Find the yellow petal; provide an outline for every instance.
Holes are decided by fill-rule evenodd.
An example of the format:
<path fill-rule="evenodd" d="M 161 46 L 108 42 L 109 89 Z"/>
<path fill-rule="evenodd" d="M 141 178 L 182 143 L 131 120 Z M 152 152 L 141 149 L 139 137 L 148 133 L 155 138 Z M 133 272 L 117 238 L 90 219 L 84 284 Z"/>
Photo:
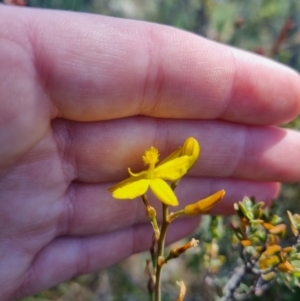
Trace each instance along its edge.
<path fill-rule="evenodd" d="M 109 188 L 108 191 L 112 192 L 118 188 L 122 187 L 133 182 L 133 181 L 137 181 L 141 179 L 147 179 L 147 171 L 143 171 L 136 174 L 132 173 L 129 167 L 128 170 L 128 171 L 131 175 L 132 176 L 128 178 L 124 180 L 123 180 L 115 185 Z"/>
<path fill-rule="evenodd" d="M 150 182 L 150 180 L 142 178 L 140 179 L 132 178 L 128 178 L 126 184 L 124 185 L 118 185 L 125 181 L 123 181 L 112 188 L 111 189 L 112 194 L 114 198 L 119 199 L 133 199 L 144 194 L 148 190 Z M 131 179 L 131 181 L 128 180 Z"/>
<path fill-rule="evenodd" d="M 200 153 L 200 146 L 197 140 L 192 137 L 188 137 L 190 138 L 187 138 L 182 148 L 182 152 L 181 156 L 186 155 L 190 157 L 190 165 L 189 169 L 192 167 L 198 158 Z"/>
<path fill-rule="evenodd" d="M 173 206 L 177 206 L 178 205 L 178 201 L 176 196 L 173 191 L 168 184 L 164 181 L 158 178 L 151 180 L 150 185 L 150 187 L 153 193 L 159 200 L 167 205 Z"/>
<path fill-rule="evenodd" d="M 169 161 L 170 161 L 177 158 L 181 155 L 182 149 L 182 147 L 180 147 L 172 153 L 167 157 L 156 165 L 157 167 L 166 163 Z"/>
<path fill-rule="evenodd" d="M 153 173 L 155 178 L 159 178 L 161 179 L 174 181 L 180 179 L 188 170 L 190 163 L 189 157 L 187 156 L 182 156 L 167 162 L 154 169 Z"/>

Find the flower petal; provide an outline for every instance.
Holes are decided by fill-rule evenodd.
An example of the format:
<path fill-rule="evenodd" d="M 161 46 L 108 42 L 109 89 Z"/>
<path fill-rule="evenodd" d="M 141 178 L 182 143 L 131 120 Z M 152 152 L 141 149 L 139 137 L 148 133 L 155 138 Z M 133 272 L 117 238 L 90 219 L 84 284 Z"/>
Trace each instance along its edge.
<path fill-rule="evenodd" d="M 172 153 L 167 157 L 156 165 L 157 167 L 162 165 L 168 162 L 169 161 L 170 161 L 177 158 L 181 155 L 182 151 L 182 147 L 180 147 Z"/>
<path fill-rule="evenodd" d="M 118 188 L 122 187 L 126 185 L 135 181 L 137 181 L 141 179 L 147 179 L 147 171 L 143 171 L 136 174 L 132 173 L 129 167 L 128 170 L 131 175 L 130 177 L 116 184 L 108 189 L 108 191 L 112 192 Z"/>
<path fill-rule="evenodd" d="M 138 179 L 134 178 L 130 178 L 126 180 L 124 181 L 123 181 L 111 188 L 110 189 L 114 198 L 119 199 L 133 199 L 144 194 L 148 190 L 150 182 L 150 180 L 142 178 Z M 125 185 L 124 183 L 126 181 Z"/>
<path fill-rule="evenodd" d="M 167 162 L 154 169 L 154 177 L 157 178 L 161 178 L 161 179 L 174 181 L 181 178 L 188 170 L 190 166 L 190 158 L 187 156 L 182 156 Z"/>
<path fill-rule="evenodd" d="M 182 148 L 182 152 L 181 156 L 186 155 L 190 157 L 190 165 L 189 169 L 194 165 L 199 156 L 200 152 L 200 146 L 197 140 L 192 137 L 188 137 L 190 138 L 187 138 Z"/>
<path fill-rule="evenodd" d="M 173 191 L 168 184 L 164 181 L 158 178 L 151 180 L 150 185 L 150 187 L 154 195 L 161 201 L 167 205 L 173 206 L 177 206 L 178 205 L 178 201 L 176 196 Z"/>

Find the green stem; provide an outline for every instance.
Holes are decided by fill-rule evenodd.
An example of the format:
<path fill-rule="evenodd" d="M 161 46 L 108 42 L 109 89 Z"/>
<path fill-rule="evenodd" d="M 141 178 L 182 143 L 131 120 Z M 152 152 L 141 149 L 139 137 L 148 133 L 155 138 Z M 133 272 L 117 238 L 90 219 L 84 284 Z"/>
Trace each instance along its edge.
<path fill-rule="evenodd" d="M 151 301 L 155 301 L 154 296 L 154 294 L 152 294 L 151 297 Z"/>
<path fill-rule="evenodd" d="M 169 223 L 170 223 L 175 219 L 180 216 L 185 215 L 185 213 L 184 209 L 174 212 L 171 212 L 168 217 Z"/>
<path fill-rule="evenodd" d="M 162 204 L 163 214 L 163 219 L 161 228 L 160 235 L 157 246 L 158 246 L 157 253 L 156 277 L 155 284 L 155 301 L 161 301 L 161 273 L 163 265 L 159 259 L 163 258 L 164 252 L 165 239 L 168 226 L 169 226 L 168 213 L 168 206 L 164 204 Z"/>
<path fill-rule="evenodd" d="M 152 264 L 153 274 L 155 274 L 157 261 L 156 250 L 155 251 L 157 241 L 154 234 L 153 235 L 152 244 L 150 249 L 151 259 Z M 154 296 L 153 294 L 153 299 L 154 297 Z M 154 301 L 154 299 L 153 300 Z"/>

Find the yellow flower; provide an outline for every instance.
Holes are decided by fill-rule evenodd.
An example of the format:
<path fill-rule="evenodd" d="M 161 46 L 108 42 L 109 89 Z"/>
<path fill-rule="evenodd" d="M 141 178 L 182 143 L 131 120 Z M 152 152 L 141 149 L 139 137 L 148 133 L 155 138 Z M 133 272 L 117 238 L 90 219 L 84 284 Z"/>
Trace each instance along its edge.
<path fill-rule="evenodd" d="M 163 164 L 168 161 L 172 160 L 180 156 L 188 156 L 190 161 L 190 165 L 189 169 L 191 169 L 195 163 L 199 156 L 200 152 L 200 146 L 198 142 L 195 138 L 191 137 L 187 138 L 182 147 L 180 147 L 166 158 L 157 165 L 158 166 L 162 165 Z"/>
<path fill-rule="evenodd" d="M 113 197 L 117 199 L 133 199 L 146 193 L 146 191 L 150 188 L 155 196 L 161 201 L 167 205 L 176 206 L 179 204 L 176 196 L 171 188 L 165 181 L 175 181 L 181 178 L 192 166 L 198 158 L 200 149 L 197 141 L 193 138 L 187 138 L 185 145 L 188 141 L 187 151 L 183 153 L 181 148 L 177 150 L 156 166 L 155 166 L 159 159 L 159 151 L 153 146 L 146 150 L 143 159 L 145 165 L 149 165 L 148 170 L 135 174 L 129 169 L 128 169 L 130 177 L 110 188 L 109 191 L 112 192 Z"/>

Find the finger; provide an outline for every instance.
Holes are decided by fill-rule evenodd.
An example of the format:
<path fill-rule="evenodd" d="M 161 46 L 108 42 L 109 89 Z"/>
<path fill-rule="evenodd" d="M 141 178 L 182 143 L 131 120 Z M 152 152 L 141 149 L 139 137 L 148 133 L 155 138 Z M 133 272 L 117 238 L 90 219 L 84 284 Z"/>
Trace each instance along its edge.
<path fill-rule="evenodd" d="M 65 198 L 65 206 L 58 225 L 58 235 L 87 235 L 105 233 L 110 231 L 122 229 L 137 224 L 146 222 L 148 220 L 142 200 L 138 198 L 134 200 L 114 200 L 108 190 L 109 184 L 92 185 L 79 183 L 72 183 Z M 264 201 L 268 203 L 277 196 L 279 189 L 279 185 L 275 183 L 254 182 L 229 179 L 201 179 L 188 177 L 181 180 L 176 190 L 176 194 L 180 203 L 178 207 L 170 207 L 170 210 L 174 212 L 182 208 L 188 204 L 193 203 L 214 193 L 219 190 L 223 189 L 227 192 L 223 200 L 210 212 L 214 214 L 233 214 L 233 203 L 241 201 L 244 196 L 255 197 L 260 201 Z M 159 220 L 161 219 L 160 214 L 161 204 L 149 195 L 151 204 L 156 208 Z"/>
<path fill-rule="evenodd" d="M 187 137 L 192 136 L 198 140 L 201 146 L 201 154 L 196 164 L 191 171 L 191 175 L 206 177 L 231 177 L 252 180 L 292 182 L 300 180 L 300 133 L 290 130 L 273 127 L 251 126 L 243 126 L 226 122 L 165 120 L 142 117 L 137 117 L 119 120 L 85 124 L 58 120 L 53 123 L 53 128 L 66 173 L 70 180 L 76 179 L 85 182 L 98 182 L 120 180 L 128 176 L 127 168 L 129 167 L 136 172 L 144 168 L 141 158 L 145 150 L 152 145 L 159 149 L 162 159 L 181 146 Z"/>
<path fill-rule="evenodd" d="M 218 118 L 231 121 L 254 124 L 278 124 L 292 119 L 300 113 L 300 82 L 299 75 L 289 69 L 264 58 L 216 43 L 177 29 L 138 21 L 126 20 L 84 14 L 12 8 L 2 8 L 0 19 L 5 21 L 5 29 L 11 20 L 14 24 L 14 31 L 10 31 L 9 39 L 21 44 L 30 54 L 42 86 L 56 105 L 59 116 L 78 121 L 92 121 L 124 117 L 142 114 L 150 116 L 174 118 L 205 119 L 213 119 Z M 19 21 L 17 26 L 14 21 L 17 17 Z"/>
<path fill-rule="evenodd" d="M 150 249 L 152 238 L 152 230 L 150 225 L 138 225 L 100 236 L 78 237 L 72 238 L 68 237 L 56 239 L 41 251 L 34 260 L 31 267 L 28 271 L 24 284 L 20 289 L 16 297 L 19 298 L 46 289 L 80 274 L 85 274 L 113 264 L 135 253 Z M 170 226 L 166 241 L 169 243 L 187 235 L 196 228 L 199 222 L 199 218 L 193 218 L 187 223 L 184 221 L 176 221 Z"/>

